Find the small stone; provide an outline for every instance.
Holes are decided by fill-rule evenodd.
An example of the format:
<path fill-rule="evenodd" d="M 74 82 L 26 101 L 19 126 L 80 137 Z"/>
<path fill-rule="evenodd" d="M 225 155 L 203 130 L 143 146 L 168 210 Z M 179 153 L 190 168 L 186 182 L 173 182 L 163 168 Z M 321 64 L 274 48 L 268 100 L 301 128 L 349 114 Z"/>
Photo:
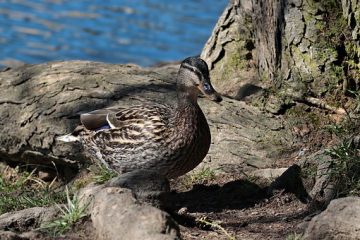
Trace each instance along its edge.
<path fill-rule="evenodd" d="M 253 171 L 249 173 L 247 173 L 251 176 L 259 177 L 271 180 L 273 180 L 278 177 L 282 175 L 287 169 L 288 168 L 278 168 L 274 169 L 270 168 L 267 168 L 263 169 L 258 169 Z"/>

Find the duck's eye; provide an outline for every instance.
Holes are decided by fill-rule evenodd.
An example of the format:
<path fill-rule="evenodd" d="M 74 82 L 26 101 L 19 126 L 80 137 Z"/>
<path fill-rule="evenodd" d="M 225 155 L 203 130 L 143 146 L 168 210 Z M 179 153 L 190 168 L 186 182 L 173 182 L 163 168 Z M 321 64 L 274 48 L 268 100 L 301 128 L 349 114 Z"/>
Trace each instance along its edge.
<path fill-rule="evenodd" d="M 204 83 L 204 85 L 203 86 L 205 91 L 210 91 L 211 89 L 210 85 L 208 83 Z"/>

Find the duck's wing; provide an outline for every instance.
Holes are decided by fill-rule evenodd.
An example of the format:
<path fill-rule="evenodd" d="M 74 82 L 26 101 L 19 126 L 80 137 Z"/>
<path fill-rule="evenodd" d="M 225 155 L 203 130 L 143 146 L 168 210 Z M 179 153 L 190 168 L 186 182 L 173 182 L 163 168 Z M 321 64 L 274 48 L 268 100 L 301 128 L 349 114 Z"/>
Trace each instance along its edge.
<path fill-rule="evenodd" d="M 65 142 L 73 142 L 80 141 L 80 137 L 79 136 L 83 133 L 89 131 L 97 131 L 97 130 L 110 128 L 110 126 L 107 120 L 107 115 L 116 112 L 121 111 L 121 108 L 106 108 L 104 109 L 96 110 L 91 112 L 85 113 L 80 115 L 80 120 L 82 124 L 78 125 L 73 131 L 72 133 L 60 136 L 56 138 L 57 140 Z"/>
<path fill-rule="evenodd" d="M 163 105 L 140 105 L 125 109 L 123 108 L 118 110 L 107 114 L 106 118 L 107 122 L 110 126 L 110 128 L 123 128 L 124 126 L 128 126 L 135 125 L 139 127 L 143 126 L 156 125 L 166 125 L 168 122 L 169 116 L 171 113 L 170 107 Z"/>
<path fill-rule="evenodd" d="M 86 113 L 80 115 L 80 120 L 83 126 L 88 130 L 97 130 L 106 127 L 110 128 L 110 126 L 107 120 L 107 116 L 110 114 L 116 113 L 120 111 L 124 110 L 124 108 L 106 108 L 98 110 L 97 110 Z"/>
<path fill-rule="evenodd" d="M 80 140 L 79 136 L 86 132 L 94 132 L 99 134 L 92 135 L 95 139 L 101 135 L 111 135 L 111 140 L 115 136 L 114 132 L 120 133 L 124 133 L 126 136 L 135 138 L 135 135 L 142 139 L 155 134 L 161 134 L 169 125 L 169 116 L 171 116 L 172 111 L 169 106 L 161 105 L 138 105 L 130 108 L 116 107 L 100 109 L 86 113 L 80 115 L 80 120 L 82 124 L 76 127 L 72 133 L 63 136 L 57 137 L 58 140 L 66 142 L 72 142 Z M 107 129 L 110 131 L 98 131 L 101 130 L 105 130 Z"/>
<path fill-rule="evenodd" d="M 126 126 L 133 126 L 142 127 L 154 125 L 154 126 L 167 125 L 169 117 L 171 114 L 171 108 L 168 106 L 158 104 L 160 105 L 139 105 L 128 108 L 117 107 L 100 109 L 85 114 L 81 114 L 80 119 L 83 126 L 88 130 L 111 129 L 122 128 Z"/>
<path fill-rule="evenodd" d="M 159 141 L 169 134 L 165 132 L 171 131 L 171 123 L 170 119 L 173 111 L 170 107 L 162 105 L 141 105 L 137 106 L 134 106 L 130 108 L 122 108 L 115 111 L 108 112 L 105 119 L 110 129 L 101 128 L 103 131 L 96 131 L 96 133 L 92 135 L 92 141 L 95 141 L 97 145 L 104 149 L 108 147 L 124 148 L 133 148 L 138 145 L 142 145 L 149 140 L 154 141 Z"/>

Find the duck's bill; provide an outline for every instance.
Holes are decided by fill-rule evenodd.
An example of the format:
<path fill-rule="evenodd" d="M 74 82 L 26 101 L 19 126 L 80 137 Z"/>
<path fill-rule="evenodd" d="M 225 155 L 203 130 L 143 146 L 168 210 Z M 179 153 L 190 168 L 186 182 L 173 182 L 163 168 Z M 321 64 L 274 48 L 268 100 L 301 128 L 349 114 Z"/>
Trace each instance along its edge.
<path fill-rule="evenodd" d="M 221 95 L 217 92 L 215 90 L 210 83 L 205 83 L 199 86 L 200 91 L 206 96 L 206 97 L 215 102 L 221 102 L 222 100 L 222 99 Z"/>

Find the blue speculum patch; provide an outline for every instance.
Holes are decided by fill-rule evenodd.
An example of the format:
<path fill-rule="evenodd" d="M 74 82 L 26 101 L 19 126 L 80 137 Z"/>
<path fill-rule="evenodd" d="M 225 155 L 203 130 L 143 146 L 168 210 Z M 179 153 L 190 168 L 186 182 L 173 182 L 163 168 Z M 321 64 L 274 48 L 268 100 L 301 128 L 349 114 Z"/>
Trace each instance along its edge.
<path fill-rule="evenodd" d="M 95 131 L 105 130 L 106 129 L 110 129 L 110 126 L 107 124 L 99 128 L 95 129 Z"/>

